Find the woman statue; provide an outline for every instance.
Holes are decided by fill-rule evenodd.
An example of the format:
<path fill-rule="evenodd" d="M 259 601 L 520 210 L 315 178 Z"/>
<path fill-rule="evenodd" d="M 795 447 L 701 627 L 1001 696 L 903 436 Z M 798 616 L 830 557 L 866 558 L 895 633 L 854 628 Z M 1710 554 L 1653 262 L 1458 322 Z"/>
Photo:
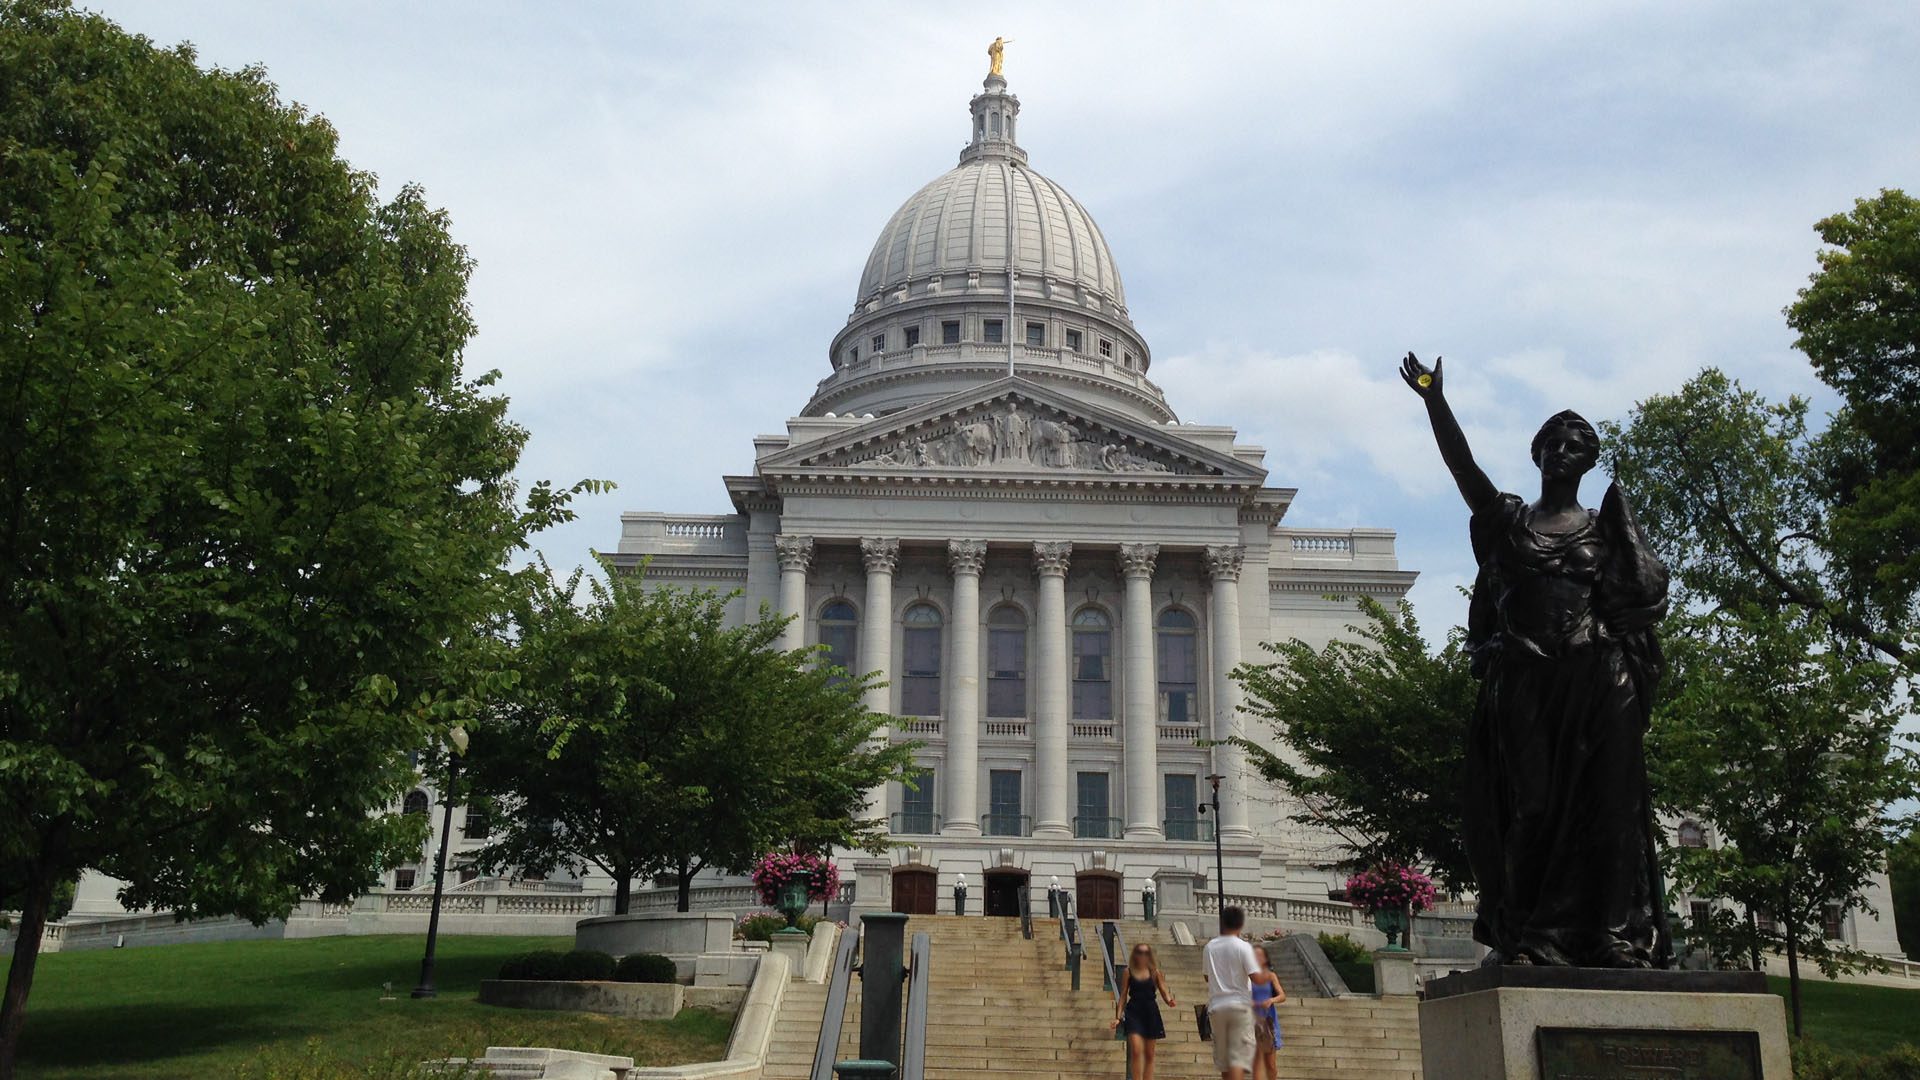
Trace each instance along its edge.
<path fill-rule="evenodd" d="M 1667 966 L 1670 950 L 1645 772 L 1643 738 L 1663 661 L 1653 627 L 1667 610 L 1667 576 L 1616 486 L 1610 486 L 1596 514 L 1578 499 L 1579 481 L 1597 462 L 1599 442 L 1593 425 L 1569 410 L 1549 418 L 1532 441 L 1532 457 L 1541 474 L 1541 496 L 1533 503 L 1497 490 L 1477 464 L 1444 396 L 1441 360 L 1428 369 L 1410 352 L 1400 368 L 1404 381 L 1425 401 L 1438 448 L 1472 514 L 1469 534 L 1479 567 L 1470 602 L 1466 645 L 1481 688 L 1469 730 L 1463 779 L 1463 833 L 1480 900 L 1473 936 L 1492 950 L 1487 962 L 1628 968 Z"/>

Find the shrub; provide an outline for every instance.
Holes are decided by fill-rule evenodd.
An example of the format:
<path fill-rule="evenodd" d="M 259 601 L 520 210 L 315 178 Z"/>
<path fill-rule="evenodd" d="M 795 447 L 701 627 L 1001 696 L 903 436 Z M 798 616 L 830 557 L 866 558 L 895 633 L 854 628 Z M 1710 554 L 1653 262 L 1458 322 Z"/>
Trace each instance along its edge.
<path fill-rule="evenodd" d="M 563 954 L 549 950 L 525 953 L 512 958 L 502 965 L 498 977 L 504 980 L 526 980 L 549 981 L 561 978 Z"/>
<path fill-rule="evenodd" d="M 1346 934 L 1333 934 L 1322 932 L 1317 935 L 1316 940 L 1329 959 L 1336 964 L 1371 962 L 1371 952 L 1364 946 Z"/>
<path fill-rule="evenodd" d="M 1836 1051 L 1805 1039 L 1793 1042 L 1793 1074 L 1796 1080 L 1920 1080 L 1920 1049 L 1912 1045 L 1902 1045 L 1880 1054 L 1859 1054 Z"/>
<path fill-rule="evenodd" d="M 637 983 L 672 983 L 677 981 L 677 968 L 670 958 L 659 954 L 643 953 L 624 956 L 615 964 L 612 977 L 615 981 Z"/>
<path fill-rule="evenodd" d="M 613 957 L 606 953 L 592 950 L 573 950 L 561 957 L 559 979 L 570 981 L 606 981 L 613 978 L 616 964 Z"/>
<path fill-rule="evenodd" d="M 747 940 L 770 941 L 773 934 L 786 928 L 785 916 L 771 913 L 752 913 L 740 919 L 736 926 L 736 935 Z M 798 927 L 809 934 L 821 920 L 821 915 L 802 915 L 797 922 Z"/>

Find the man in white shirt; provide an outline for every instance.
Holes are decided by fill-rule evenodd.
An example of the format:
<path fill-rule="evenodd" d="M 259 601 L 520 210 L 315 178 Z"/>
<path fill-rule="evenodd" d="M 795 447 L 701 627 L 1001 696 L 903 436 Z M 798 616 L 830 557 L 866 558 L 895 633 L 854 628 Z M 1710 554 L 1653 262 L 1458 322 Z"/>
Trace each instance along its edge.
<path fill-rule="evenodd" d="M 1242 936 L 1245 923 L 1244 911 L 1236 906 L 1227 906 L 1221 912 L 1221 933 L 1204 947 L 1202 968 L 1209 987 L 1208 1013 L 1211 1025 L 1214 1062 L 1223 1080 L 1245 1080 L 1252 1065 L 1256 1042 L 1251 993 L 1251 977 L 1259 968 L 1253 947 Z"/>

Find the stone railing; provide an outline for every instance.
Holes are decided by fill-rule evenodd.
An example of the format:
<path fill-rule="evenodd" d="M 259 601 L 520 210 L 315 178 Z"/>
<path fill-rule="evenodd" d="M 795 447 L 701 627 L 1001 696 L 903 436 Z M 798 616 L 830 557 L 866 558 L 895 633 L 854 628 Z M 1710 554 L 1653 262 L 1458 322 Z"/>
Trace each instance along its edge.
<path fill-rule="evenodd" d="M 1110 722 L 1103 723 L 1093 722 L 1072 722 L 1071 727 L 1072 737 L 1076 739 L 1101 739 L 1110 740 L 1115 737 L 1115 725 Z"/>
<path fill-rule="evenodd" d="M 1287 536 L 1290 550 L 1300 553 L 1350 556 L 1354 551 L 1352 535 L 1345 532 L 1314 532 L 1310 533 L 1294 533 Z"/>
<path fill-rule="evenodd" d="M 543 881 L 539 880 L 518 880 L 487 876 L 446 886 L 445 892 L 490 892 L 497 891 L 559 893 L 581 893 L 584 884 L 576 880 Z M 431 878 L 427 877 L 424 884 L 417 885 L 414 891 L 431 890 Z"/>
<path fill-rule="evenodd" d="M 1026 720 L 991 719 L 984 722 L 984 734 L 990 737 L 1025 739 L 1028 735 L 1028 724 Z"/>
<path fill-rule="evenodd" d="M 1228 903 L 1242 908 L 1250 918 L 1343 929 L 1372 928 L 1371 918 L 1352 905 L 1335 901 L 1227 894 Z M 1450 914 L 1424 914 L 1414 917 L 1414 933 L 1416 938 L 1455 940 L 1471 940 L 1473 916 Z M 1210 892 L 1196 893 L 1197 908 L 1201 914 L 1215 914 L 1218 908 L 1217 895 Z"/>
<path fill-rule="evenodd" d="M 1203 737 L 1202 727 L 1196 725 L 1175 725 L 1163 724 L 1158 727 L 1159 740 L 1165 742 L 1192 743 Z"/>
<path fill-rule="evenodd" d="M 736 515 L 693 515 L 650 512 L 630 512 L 622 514 L 622 547 L 632 542 L 642 550 L 663 554 L 742 554 L 745 550 L 747 525 L 744 518 Z"/>
<path fill-rule="evenodd" d="M 937 717 L 904 717 L 894 726 L 897 732 L 910 735 L 940 735 L 943 728 L 942 719 Z"/>

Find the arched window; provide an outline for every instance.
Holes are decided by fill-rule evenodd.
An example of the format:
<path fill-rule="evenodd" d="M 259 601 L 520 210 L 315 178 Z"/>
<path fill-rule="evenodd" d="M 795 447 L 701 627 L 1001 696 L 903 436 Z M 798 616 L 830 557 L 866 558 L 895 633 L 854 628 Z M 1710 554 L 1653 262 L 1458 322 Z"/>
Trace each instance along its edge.
<path fill-rule="evenodd" d="M 988 621 L 988 716 L 1014 718 L 1027 716 L 1026 667 L 1027 624 L 1025 613 L 1011 604 L 1002 604 L 990 613 Z"/>
<path fill-rule="evenodd" d="M 929 604 L 917 604 L 907 609 L 903 619 L 903 647 L 904 656 L 901 707 L 902 714 L 912 716 L 936 716 L 941 714 L 942 617 L 938 609 Z"/>
<path fill-rule="evenodd" d="M 833 600 L 820 611 L 820 643 L 826 647 L 825 662 L 849 672 L 856 672 L 858 616 L 852 604 L 843 600 Z"/>
<path fill-rule="evenodd" d="M 1159 616 L 1157 628 L 1158 707 L 1160 722 L 1168 724 L 1192 724 L 1199 722 L 1197 696 L 1197 622 L 1190 613 L 1179 609 L 1168 609 Z"/>
<path fill-rule="evenodd" d="M 1678 827 L 1677 833 L 1679 846 L 1685 848 L 1706 848 L 1708 844 L 1706 830 L 1698 822 L 1691 820 L 1683 820 Z"/>
<path fill-rule="evenodd" d="M 1083 608 L 1072 619 L 1073 689 L 1073 718 L 1080 720 L 1112 720 L 1111 693 L 1111 622 L 1103 612 L 1094 608 Z"/>
<path fill-rule="evenodd" d="M 403 803 L 403 813 L 408 814 L 424 814 L 428 812 L 429 804 L 428 796 L 424 791 L 416 789 L 405 796 Z"/>

